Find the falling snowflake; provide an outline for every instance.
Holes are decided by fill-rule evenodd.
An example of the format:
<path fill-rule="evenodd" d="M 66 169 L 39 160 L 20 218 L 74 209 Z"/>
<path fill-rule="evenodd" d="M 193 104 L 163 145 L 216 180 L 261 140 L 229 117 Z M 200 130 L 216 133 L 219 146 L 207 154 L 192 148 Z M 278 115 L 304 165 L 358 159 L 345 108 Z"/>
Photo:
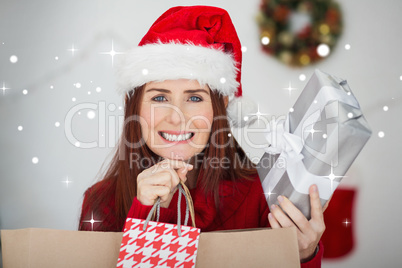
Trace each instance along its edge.
<path fill-rule="evenodd" d="M 296 90 L 298 88 L 292 88 L 291 83 L 292 82 L 289 82 L 289 86 L 286 88 L 283 89 L 290 91 L 289 92 L 289 96 L 291 96 L 291 92 L 292 90 Z"/>
<path fill-rule="evenodd" d="M 16 55 L 12 55 L 10 58 L 10 62 L 13 63 L 17 63 L 18 61 L 18 57 Z"/>
<path fill-rule="evenodd" d="M 96 113 L 92 110 L 90 111 L 88 111 L 87 116 L 88 119 L 94 119 L 96 115 Z"/>
<path fill-rule="evenodd" d="M 73 182 L 69 180 L 68 176 L 66 176 L 66 180 L 62 181 L 61 182 L 65 183 L 67 188 L 68 188 L 70 182 L 71 183 Z"/>
<path fill-rule="evenodd" d="M 320 44 L 317 48 L 317 54 L 322 57 L 325 57 L 329 55 L 330 51 L 330 49 L 328 45 L 324 44 Z"/>
<path fill-rule="evenodd" d="M 86 222 L 91 223 L 91 226 L 93 232 L 93 224 L 97 222 L 103 222 L 100 220 L 95 220 L 93 215 L 93 211 L 91 214 L 91 220 L 86 220 L 82 222 Z"/>
<path fill-rule="evenodd" d="M 271 42 L 270 41 L 269 37 L 265 36 L 261 38 L 261 42 L 263 45 L 267 45 Z"/>
<path fill-rule="evenodd" d="M 112 66 L 114 66 L 114 56 L 119 54 L 123 54 L 125 53 L 115 51 L 114 48 L 114 44 L 112 39 L 112 47 L 110 51 L 108 52 L 103 52 L 99 53 L 102 54 L 110 55 L 112 59 Z"/>
<path fill-rule="evenodd" d="M 11 89 L 6 87 L 4 81 L 3 84 L 2 88 L 0 88 L 1 89 L 3 90 L 3 96 L 5 94 L 5 90 L 9 89 Z"/>
<path fill-rule="evenodd" d="M 333 165 L 331 161 L 331 173 L 327 176 L 322 176 L 328 178 L 330 180 L 331 184 L 331 192 L 333 189 L 333 181 L 336 179 L 346 177 L 344 176 L 339 176 L 334 174 L 333 169 Z"/>
<path fill-rule="evenodd" d="M 78 50 L 78 48 L 77 50 L 74 46 L 74 44 L 72 44 L 72 48 L 70 49 L 66 49 L 69 51 L 71 51 L 73 56 L 74 56 L 74 52 Z"/>

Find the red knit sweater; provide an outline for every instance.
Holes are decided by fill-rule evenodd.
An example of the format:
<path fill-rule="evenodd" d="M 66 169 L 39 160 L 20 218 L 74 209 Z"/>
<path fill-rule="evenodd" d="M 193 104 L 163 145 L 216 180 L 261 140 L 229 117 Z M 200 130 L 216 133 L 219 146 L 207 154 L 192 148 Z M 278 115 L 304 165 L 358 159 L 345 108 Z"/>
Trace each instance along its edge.
<path fill-rule="evenodd" d="M 202 190 L 198 187 L 190 190 L 194 205 L 196 225 L 203 232 L 219 230 L 245 229 L 250 228 L 269 227 L 268 216 L 269 210 L 258 175 L 251 180 L 239 180 L 235 182 L 227 181 L 221 182 L 220 189 L 220 212 L 218 216 L 213 197 L 206 197 Z M 177 209 L 178 193 L 176 192 L 172 199 L 168 208 L 161 208 L 159 222 L 176 223 L 177 219 Z M 104 215 L 98 215 L 103 221 L 103 226 L 102 231 L 114 231 L 116 224 L 113 220 L 113 214 L 110 209 L 114 205 L 105 203 L 105 207 L 96 211 Z M 127 217 L 142 219 L 146 218 L 152 206 L 144 206 L 135 197 Z M 302 263 L 301 267 L 321 267 L 321 261 L 323 254 L 323 246 L 320 241 L 319 250 L 315 257 L 307 263 Z M 86 221 L 80 223 L 80 230 L 91 230 L 91 224 Z M 181 215 L 185 215 L 185 201 L 182 197 L 181 211 Z M 85 198 L 83 207 L 89 208 L 85 205 Z M 96 222 L 93 227 L 96 231 Z M 106 225 L 110 225 L 110 229 L 106 227 Z M 88 212 L 83 211 L 83 215 Z"/>

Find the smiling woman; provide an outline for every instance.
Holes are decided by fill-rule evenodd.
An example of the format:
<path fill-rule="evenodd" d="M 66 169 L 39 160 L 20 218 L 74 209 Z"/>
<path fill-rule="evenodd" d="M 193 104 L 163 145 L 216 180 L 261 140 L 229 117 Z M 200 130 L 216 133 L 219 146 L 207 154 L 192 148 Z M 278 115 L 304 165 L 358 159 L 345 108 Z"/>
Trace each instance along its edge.
<path fill-rule="evenodd" d="M 128 211 L 132 205 L 134 199 L 145 199 L 138 196 L 138 177 L 140 173 L 170 159 L 179 160 L 170 162 L 171 168 L 177 171 L 188 162 L 191 166 L 183 178 L 189 188 L 194 189 L 197 184 L 219 204 L 219 188 L 220 180 L 234 180 L 238 178 L 255 178 L 256 174 L 255 166 L 248 158 L 231 134 L 226 112 L 227 98 L 216 92 L 209 90 L 208 86 L 201 87 L 197 81 L 179 79 L 156 83 L 151 82 L 134 90 L 131 96 L 126 95 L 125 122 L 118 150 L 115 155 L 107 172 L 102 180 L 87 190 L 83 205 L 80 226 L 80 230 L 115 231 L 122 231 Z M 172 141 L 180 136 L 175 134 L 188 132 L 193 136 L 188 140 Z M 158 195 L 143 202 L 151 207 Z M 167 207 L 170 202 L 163 200 L 161 207 Z M 103 220 L 90 224 L 92 218 Z M 236 163 L 231 166 L 227 163 Z"/>
<path fill-rule="evenodd" d="M 318 191 L 312 192 L 312 204 L 315 215 L 310 224 L 288 200 L 283 200 L 284 209 L 290 218 L 277 207 L 270 213 L 255 166 L 249 159 L 232 135 L 230 126 L 245 126 L 245 121 L 241 82 L 241 45 L 228 13 L 223 9 L 204 6 L 170 8 L 151 27 L 138 46 L 129 51 L 121 64 L 118 72 L 119 90 L 125 94 L 125 119 L 119 145 L 109 168 L 102 179 L 85 192 L 79 230 L 122 231 L 127 217 L 141 219 L 146 218 L 156 200 L 160 198 L 161 206 L 159 221 L 169 223 L 176 223 L 178 213 L 185 213 L 185 200 L 181 201 L 183 211 L 177 211 L 178 196 L 177 187 L 179 183 L 186 183 L 194 202 L 195 222 L 197 227 L 204 231 L 266 227 L 281 228 L 290 224 L 291 220 L 299 227 L 300 259 L 310 265 L 319 266 L 322 254 L 322 247 L 316 248 L 324 228 Z"/>

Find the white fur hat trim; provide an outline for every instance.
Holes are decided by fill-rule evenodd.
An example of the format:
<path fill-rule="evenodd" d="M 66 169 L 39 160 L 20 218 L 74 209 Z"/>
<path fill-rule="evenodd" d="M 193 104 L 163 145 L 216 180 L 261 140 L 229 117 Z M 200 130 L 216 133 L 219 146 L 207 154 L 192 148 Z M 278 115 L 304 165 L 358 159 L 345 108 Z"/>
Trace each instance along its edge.
<path fill-rule="evenodd" d="M 148 82 L 159 82 L 167 80 L 186 79 L 196 80 L 202 85 L 206 84 L 213 90 L 215 90 L 225 96 L 233 95 L 237 90 L 239 84 L 236 78 L 238 70 L 236 63 L 232 55 L 221 50 L 190 44 L 170 43 L 164 44 L 159 42 L 133 48 L 119 58 L 122 59 L 117 66 L 116 70 L 117 80 L 117 89 L 119 93 L 125 94 L 138 87 L 143 85 Z"/>

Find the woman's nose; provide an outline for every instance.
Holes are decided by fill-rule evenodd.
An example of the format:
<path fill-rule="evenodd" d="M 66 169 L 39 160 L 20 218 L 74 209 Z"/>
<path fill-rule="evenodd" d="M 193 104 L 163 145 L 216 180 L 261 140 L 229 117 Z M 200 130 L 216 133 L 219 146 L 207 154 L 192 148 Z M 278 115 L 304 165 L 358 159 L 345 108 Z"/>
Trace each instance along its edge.
<path fill-rule="evenodd" d="M 185 119 L 185 115 L 181 108 L 179 106 L 173 105 L 169 105 L 165 111 L 166 113 L 166 117 L 165 117 L 167 122 L 172 124 L 173 125 L 178 125 L 182 124 L 184 125 L 186 120 Z"/>

